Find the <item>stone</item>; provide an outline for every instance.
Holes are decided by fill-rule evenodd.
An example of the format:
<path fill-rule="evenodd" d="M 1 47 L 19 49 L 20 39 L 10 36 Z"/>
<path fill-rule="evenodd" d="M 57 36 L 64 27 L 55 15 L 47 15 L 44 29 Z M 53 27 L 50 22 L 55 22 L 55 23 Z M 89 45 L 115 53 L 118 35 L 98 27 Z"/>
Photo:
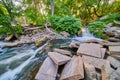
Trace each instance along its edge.
<path fill-rule="evenodd" d="M 65 55 L 72 56 L 71 52 L 66 50 L 54 48 L 53 51 L 53 52 L 57 52 L 62 54 Z"/>
<path fill-rule="evenodd" d="M 79 30 L 77 34 L 79 35 L 77 36 L 81 36 L 82 34 L 82 30 Z"/>
<path fill-rule="evenodd" d="M 109 64 L 110 64 L 107 60 L 106 64 L 103 65 L 101 71 L 102 76 L 102 80 L 109 80 L 109 78 L 111 74 L 114 70 L 111 68 Z"/>
<path fill-rule="evenodd" d="M 120 46 L 109 46 L 109 51 L 112 52 L 120 52 Z"/>
<path fill-rule="evenodd" d="M 114 37 L 110 37 L 108 40 L 112 42 L 120 42 L 120 39 Z"/>
<path fill-rule="evenodd" d="M 94 66 L 91 64 L 84 62 L 85 74 L 85 80 L 97 80 L 97 73 Z"/>
<path fill-rule="evenodd" d="M 102 60 L 104 57 L 106 52 L 106 48 L 101 48 L 101 52 Z"/>
<path fill-rule="evenodd" d="M 94 57 L 101 58 L 101 51 L 100 47 L 103 47 L 101 45 L 93 43 L 82 43 L 79 47 L 77 51 L 77 55 L 86 55 Z"/>
<path fill-rule="evenodd" d="M 110 76 L 109 80 L 120 80 L 120 67 L 118 68 L 116 68 L 118 69 L 114 71 Z"/>
<path fill-rule="evenodd" d="M 13 38 L 13 34 L 9 35 L 5 38 L 5 41 L 9 41 Z"/>
<path fill-rule="evenodd" d="M 114 58 L 115 57 L 108 56 L 107 59 L 114 68 L 116 68 L 120 67 L 120 61 Z"/>
<path fill-rule="evenodd" d="M 72 40 L 69 46 L 71 48 L 79 48 L 80 42 L 75 40 Z"/>
<path fill-rule="evenodd" d="M 60 80 L 77 80 L 85 78 L 84 77 L 84 72 L 82 58 L 80 56 L 76 56 L 74 55 L 70 61 L 66 64 L 62 72 Z"/>
<path fill-rule="evenodd" d="M 120 42 L 107 42 L 102 45 L 109 46 L 120 46 Z"/>
<path fill-rule="evenodd" d="M 109 62 L 109 61 L 97 58 L 83 55 L 82 58 L 83 62 L 86 62 L 92 64 L 94 66 L 96 67 L 94 68 L 102 69 L 103 64 L 104 65 L 107 65 L 109 70 L 111 68 Z"/>
<path fill-rule="evenodd" d="M 58 67 L 58 66 L 54 64 L 54 62 L 48 57 L 47 57 L 40 68 L 36 76 L 35 77 L 36 80 L 55 80 L 56 78 Z"/>
<path fill-rule="evenodd" d="M 46 37 L 44 37 L 39 40 L 35 42 L 35 44 L 37 47 L 41 45 L 43 43 L 49 39 L 45 36 Z"/>
<path fill-rule="evenodd" d="M 56 65 L 62 65 L 68 62 L 71 58 L 68 56 L 55 52 L 48 52 L 48 56 L 53 60 Z"/>
<path fill-rule="evenodd" d="M 64 37 L 69 37 L 71 35 L 67 32 L 64 31 L 59 34 L 62 35 Z"/>

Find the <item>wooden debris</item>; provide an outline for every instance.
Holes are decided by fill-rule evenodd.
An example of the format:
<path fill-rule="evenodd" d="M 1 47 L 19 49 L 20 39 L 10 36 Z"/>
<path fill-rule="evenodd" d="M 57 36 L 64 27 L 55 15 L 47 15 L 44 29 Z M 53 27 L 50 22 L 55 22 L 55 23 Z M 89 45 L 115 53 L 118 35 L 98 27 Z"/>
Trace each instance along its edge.
<path fill-rule="evenodd" d="M 48 52 L 49 57 L 53 60 L 55 64 L 60 65 L 62 65 L 68 62 L 71 58 L 62 54 L 55 52 Z"/>
<path fill-rule="evenodd" d="M 97 73 L 94 66 L 91 64 L 84 62 L 85 72 L 85 80 L 97 80 Z"/>
<path fill-rule="evenodd" d="M 105 55 L 106 51 L 106 48 L 101 48 L 101 58 L 103 59 Z"/>
<path fill-rule="evenodd" d="M 86 62 L 91 64 L 95 66 L 96 68 L 101 69 L 103 65 L 107 64 L 109 68 L 110 66 L 111 65 L 106 63 L 109 61 L 105 60 L 96 58 L 88 56 L 83 55 L 82 58 L 83 62 Z"/>
<path fill-rule="evenodd" d="M 78 41 L 72 40 L 69 46 L 71 48 L 79 48 L 80 42 Z"/>
<path fill-rule="evenodd" d="M 66 50 L 54 48 L 53 51 L 53 52 L 57 52 L 63 54 L 63 55 L 67 55 L 72 56 L 71 52 Z"/>
<path fill-rule="evenodd" d="M 60 80 L 77 80 L 85 78 L 84 77 L 84 72 L 82 58 L 79 56 L 73 56 L 71 60 L 70 59 L 70 63 L 69 61 L 65 66 L 61 75 L 61 76 Z"/>
<path fill-rule="evenodd" d="M 40 80 L 55 80 L 58 68 L 58 66 L 54 64 L 54 62 L 48 57 L 47 57 L 40 68 L 36 76 L 35 75 L 35 79 Z"/>
<path fill-rule="evenodd" d="M 37 47 L 41 45 L 43 43 L 49 39 L 45 36 L 46 37 L 44 37 L 38 41 L 35 42 L 35 44 Z"/>
<path fill-rule="evenodd" d="M 101 58 L 101 51 L 100 47 L 103 47 L 101 45 L 92 43 L 85 43 L 81 44 L 77 52 L 77 55 L 86 55 L 94 57 Z"/>
<path fill-rule="evenodd" d="M 115 57 L 108 56 L 107 59 L 114 68 L 116 68 L 120 67 L 120 61 L 114 58 Z"/>

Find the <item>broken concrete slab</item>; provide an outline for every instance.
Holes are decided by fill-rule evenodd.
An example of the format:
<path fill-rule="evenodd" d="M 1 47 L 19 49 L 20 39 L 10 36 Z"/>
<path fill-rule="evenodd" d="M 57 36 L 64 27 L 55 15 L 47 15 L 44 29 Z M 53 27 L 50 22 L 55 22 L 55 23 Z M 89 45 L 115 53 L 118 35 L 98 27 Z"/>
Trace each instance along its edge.
<path fill-rule="evenodd" d="M 77 55 L 86 55 L 94 57 L 101 58 L 102 57 L 101 54 L 101 49 L 100 49 L 102 46 L 98 44 L 92 43 L 82 43 L 79 47 L 77 51 Z"/>
<path fill-rule="evenodd" d="M 72 56 L 71 52 L 66 50 L 55 48 L 54 47 L 53 52 L 57 52 L 62 54 L 65 55 Z"/>
<path fill-rule="evenodd" d="M 77 80 L 85 78 L 84 77 L 84 72 L 82 58 L 79 56 L 73 56 L 71 60 L 66 64 L 62 72 L 60 80 Z"/>
<path fill-rule="evenodd" d="M 108 56 L 107 59 L 114 68 L 116 68 L 120 67 L 120 61 L 114 58 L 115 57 Z"/>
<path fill-rule="evenodd" d="M 47 57 L 40 68 L 36 76 L 35 75 L 35 79 L 40 80 L 55 80 L 56 79 L 57 69 L 58 71 L 58 66 L 55 64 L 54 63 L 49 57 Z"/>
<path fill-rule="evenodd" d="M 48 52 L 48 56 L 53 60 L 56 65 L 62 65 L 68 62 L 71 58 L 71 57 L 65 55 L 55 52 Z"/>

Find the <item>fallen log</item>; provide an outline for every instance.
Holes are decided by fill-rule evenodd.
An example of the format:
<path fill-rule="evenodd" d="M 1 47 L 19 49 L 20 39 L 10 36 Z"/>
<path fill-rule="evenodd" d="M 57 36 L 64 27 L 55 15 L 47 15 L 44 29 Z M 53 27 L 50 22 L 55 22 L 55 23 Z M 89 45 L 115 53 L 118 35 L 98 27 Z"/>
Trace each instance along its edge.
<path fill-rule="evenodd" d="M 53 60 L 56 65 L 62 65 L 68 62 L 71 58 L 65 55 L 55 52 L 48 52 L 48 56 Z"/>
<path fill-rule="evenodd" d="M 54 62 L 48 57 L 47 57 L 40 68 L 36 76 L 35 75 L 35 79 L 40 80 L 55 80 L 56 79 L 57 69 L 58 71 L 58 66 L 54 64 Z"/>
<path fill-rule="evenodd" d="M 79 56 L 73 56 L 71 60 L 66 64 L 62 72 L 60 80 L 77 80 L 85 78 L 84 77 L 84 72 L 82 58 Z"/>
<path fill-rule="evenodd" d="M 66 50 L 54 48 L 53 51 L 53 52 L 57 52 L 62 54 L 65 55 L 72 56 L 71 52 Z"/>

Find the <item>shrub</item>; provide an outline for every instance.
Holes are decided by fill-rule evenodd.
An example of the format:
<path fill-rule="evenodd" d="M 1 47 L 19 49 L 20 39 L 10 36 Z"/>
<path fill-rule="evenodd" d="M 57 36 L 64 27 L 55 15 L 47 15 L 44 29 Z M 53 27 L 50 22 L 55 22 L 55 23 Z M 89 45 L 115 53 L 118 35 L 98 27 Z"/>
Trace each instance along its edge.
<path fill-rule="evenodd" d="M 58 32 L 66 31 L 67 32 L 71 34 L 76 34 L 81 28 L 80 29 L 81 25 L 82 27 L 80 19 L 74 17 L 68 16 L 61 17 L 59 16 L 53 16 L 53 18 L 52 16 L 50 20 L 52 24 L 52 28 L 53 28 Z"/>
<path fill-rule="evenodd" d="M 103 33 L 105 27 L 106 29 L 106 25 L 105 22 L 100 21 L 96 21 L 88 24 L 89 28 L 90 31 L 95 35 L 100 38 L 104 38 L 105 35 Z"/>

